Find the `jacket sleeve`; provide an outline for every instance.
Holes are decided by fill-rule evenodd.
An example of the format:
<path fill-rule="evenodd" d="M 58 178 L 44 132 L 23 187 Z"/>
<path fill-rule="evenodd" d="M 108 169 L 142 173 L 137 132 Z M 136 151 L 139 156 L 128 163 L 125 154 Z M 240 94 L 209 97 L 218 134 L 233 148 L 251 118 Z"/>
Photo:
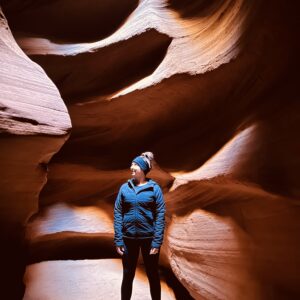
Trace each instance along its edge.
<path fill-rule="evenodd" d="M 165 207 L 165 203 L 162 191 L 159 185 L 156 185 L 154 191 L 156 198 L 156 215 L 155 226 L 154 237 L 152 241 L 151 247 L 154 248 L 159 248 L 161 245 L 163 241 L 164 230 L 165 226 L 165 213 L 166 209 Z"/>
<path fill-rule="evenodd" d="M 121 187 L 118 193 L 117 197 L 115 201 L 114 212 L 114 242 L 116 246 L 124 246 L 122 234 L 123 213 L 122 204 L 123 203 L 122 198 L 122 187 Z"/>

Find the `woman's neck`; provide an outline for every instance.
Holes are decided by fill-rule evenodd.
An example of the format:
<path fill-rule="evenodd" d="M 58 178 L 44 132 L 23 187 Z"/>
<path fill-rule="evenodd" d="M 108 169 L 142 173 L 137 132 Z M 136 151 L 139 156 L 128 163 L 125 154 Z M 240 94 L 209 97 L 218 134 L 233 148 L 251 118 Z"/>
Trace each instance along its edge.
<path fill-rule="evenodd" d="M 134 178 L 135 185 L 136 185 L 138 186 L 143 185 L 147 183 L 147 181 L 145 177 L 144 178 L 138 179 Z"/>

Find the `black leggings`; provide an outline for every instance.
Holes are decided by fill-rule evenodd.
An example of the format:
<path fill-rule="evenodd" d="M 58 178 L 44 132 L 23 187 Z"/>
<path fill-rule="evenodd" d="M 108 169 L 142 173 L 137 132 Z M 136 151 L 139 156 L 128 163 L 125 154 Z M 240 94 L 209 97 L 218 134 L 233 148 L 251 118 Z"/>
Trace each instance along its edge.
<path fill-rule="evenodd" d="M 121 289 L 121 300 L 128 300 L 131 298 L 132 290 L 132 285 L 135 274 L 136 267 L 140 248 L 141 248 L 143 258 L 147 276 L 149 281 L 150 286 L 150 290 L 151 296 L 153 300 L 161 300 L 161 289 L 158 269 L 159 251 L 157 254 L 151 255 L 148 253 L 150 252 L 152 239 L 130 239 L 124 238 L 124 254 L 122 255 L 123 271 L 123 277 Z"/>

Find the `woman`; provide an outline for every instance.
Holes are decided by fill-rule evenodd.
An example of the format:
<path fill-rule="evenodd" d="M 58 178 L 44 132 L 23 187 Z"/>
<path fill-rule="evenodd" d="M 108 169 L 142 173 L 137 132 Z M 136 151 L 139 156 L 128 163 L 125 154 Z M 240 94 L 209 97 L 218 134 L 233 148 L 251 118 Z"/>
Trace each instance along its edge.
<path fill-rule="evenodd" d="M 162 245 L 165 223 L 165 204 L 162 192 L 160 186 L 153 180 L 145 176 L 152 168 L 153 152 L 145 152 L 133 159 L 130 169 L 132 177 L 121 186 L 115 202 L 114 215 L 114 224 L 115 236 L 114 240 L 118 254 L 122 255 L 123 271 L 123 277 L 121 289 L 121 299 L 126 300 L 131 298 L 133 281 L 140 249 L 141 249 L 145 267 L 150 286 L 151 297 L 155 300 L 160 300 L 161 290 L 158 268 L 158 263 L 161 243 Z"/>

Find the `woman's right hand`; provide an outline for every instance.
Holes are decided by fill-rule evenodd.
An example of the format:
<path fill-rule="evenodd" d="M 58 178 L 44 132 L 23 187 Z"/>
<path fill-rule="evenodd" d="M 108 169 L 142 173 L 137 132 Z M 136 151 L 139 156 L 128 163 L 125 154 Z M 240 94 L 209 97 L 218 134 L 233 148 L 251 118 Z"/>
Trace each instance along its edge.
<path fill-rule="evenodd" d="M 118 254 L 120 254 L 122 256 L 124 254 L 124 250 L 125 251 L 123 246 L 117 246 L 116 249 Z"/>

